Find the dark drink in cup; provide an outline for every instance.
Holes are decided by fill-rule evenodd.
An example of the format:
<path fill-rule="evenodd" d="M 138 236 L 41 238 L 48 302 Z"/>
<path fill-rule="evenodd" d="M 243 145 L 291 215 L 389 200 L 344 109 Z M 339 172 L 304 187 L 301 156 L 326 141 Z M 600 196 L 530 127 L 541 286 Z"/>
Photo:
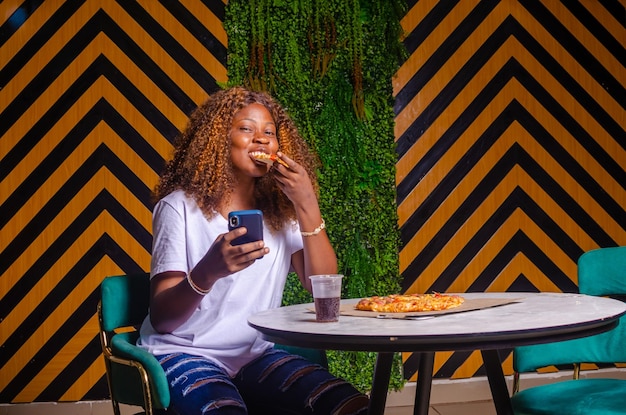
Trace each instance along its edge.
<path fill-rule="evenodd" d="M 331 322 L 338 321 L 340 304 L 340 297 L 335 297 L 333 298 L 315 298 L 316 320 L 322 322 Z"/>
<path fill-rule="evenodd" d="M 330 274 L 326 275 L 314 275 L 309 277 L 311 281 L 313 298 L 315 303 L 316 321 L 321 322 L 335 322 L 339 320 L 341 289 L 341 282 L 344 275 L 338 274 Z"/>

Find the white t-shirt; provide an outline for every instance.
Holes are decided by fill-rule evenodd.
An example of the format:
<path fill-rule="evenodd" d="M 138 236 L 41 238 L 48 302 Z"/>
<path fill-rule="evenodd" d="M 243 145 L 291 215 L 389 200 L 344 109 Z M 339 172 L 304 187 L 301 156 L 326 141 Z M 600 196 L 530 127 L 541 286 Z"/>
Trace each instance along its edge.
<path fill-rule="evenodd" d="M 287 224 L 280 232 L 271 233 L 264 224 L 264 241 L 270 252 L 247 268 L 217 281 L 188 320 L 170 334 L 161 334 L 155 331 L 147 316 L 140 330 L 139 346 L 156 355 L 178 352 L 184 352 L 209 358 L 224 367 L 231 376 L 235 375 L 241 367 L 260 355 L 273 344 L 261 339 L 259 333 L 247 324 L 247 317 L 253 313 L 280 306 L 286 278 L 290 268 L 292 254 L 304 248 L 297 223 Z M 228 221 L 218 213 L 208 221 L 192 198 L 187 197 L 184 192 L 179 190 L 168 195 L 156 204 L 153 214 L 153 246 L 151 268 L 151 276 L 167 271 L 182 271 L 188 274 L 205 254 L 218 236 L 228 231 Z"/>

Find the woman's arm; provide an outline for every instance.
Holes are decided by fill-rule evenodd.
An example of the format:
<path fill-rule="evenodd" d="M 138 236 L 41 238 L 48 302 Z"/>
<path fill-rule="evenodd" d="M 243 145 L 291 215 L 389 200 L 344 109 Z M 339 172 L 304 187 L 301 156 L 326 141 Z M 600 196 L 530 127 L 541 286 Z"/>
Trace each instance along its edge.
<path fill-rule="evenodd" d="M 279 152 L 280 157 L 288 163 L 289 168 L 279 165 L 275 167 L 278 173 L 276 178 L 282 190 L 294 205 L 301 232 L 310 236 L 303 236 L 303 250 L 292 254 L 292 265 L 302 284 L 311 293 L 310 275 L 323 274 L 332 274 L 337 273 L 337 260 L 335 251 L 331 244 L 325 229 L 319 229 L 322 224 L 322 217 L 317 198 L 312 184 L 304 168 Z"/>
<path fill-rule="evenodd" d="M 311 293 L 311 284 L 308 277 L 312 275 L 325 274 L 333 274 L 337 273 L 337 260 L 335 252 L 324 228 L 314 235 L 306 236 L 302 236 L 303 242 L 303 250 L 297 252 L 292 255 L 292 265 L 304 287 Z M 322 224 L 322 220 L 317 199 L 310 202 L 306 209 L 297 210 L 301 232 L 311 232 Z"/>
<path fill-rule="evenodd" d="M 193 313 L 200 303 L 203 297 L 195 292 L 186 280 L 186 273 L 179 271 L 171 271 L 158 274 L 152 277 L 150 286 L 151 290 L 150 307 L 150 320 L 152 325 L 157 332 L 164 333 L 170 333 L 185 322 Z"/>
<path fill-rule="evenodd" d="M 151 323 L 155 330 L 161 333 L 171 333 L 188 319 L 200 304 L 205 295 L 197 291 L 209 290 L 217 280 L 248 267 L 258 258 L 268 253 L 269 249 L 264 247 L 263 241 L 259 241 L 241 245 L 233 246 L 229 243 L 234 239 L 246 233 L 245 229 L 239 228 L 225 234 L 220 235 L 214 242 L 205 255 L 191 271 L 188 279 L 186 273 L 181 271 L 168 271 L 156 275 L 151 279 L 150 318 Z M 191 286 L 195 284 L 196 290 Z"/>

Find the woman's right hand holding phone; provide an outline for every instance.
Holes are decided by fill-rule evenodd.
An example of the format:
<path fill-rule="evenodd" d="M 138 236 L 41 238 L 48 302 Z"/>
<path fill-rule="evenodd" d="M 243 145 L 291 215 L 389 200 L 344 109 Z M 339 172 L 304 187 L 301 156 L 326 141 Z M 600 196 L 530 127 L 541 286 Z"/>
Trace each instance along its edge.
<path fill-rule="evenodd" d="M 216 280 L 227 276 L 244 269 L 251 265 L 258 259 L 269 253 L 269 249 L 265 246 L 263 241 L 256 241 L 239 245 L 232 245 L 231 242 L 237 238 L 246 234 L 247 230 L 245 227 L 240 227 L 219 236 L 214 242 L 205 255 L 194 268 L 194 274 L 202 275 L 212 285 Z"/>
<path fill-rule="evenodd" d="M 247 229 L 242 227 L 218 236 L 205 255 L 196 265 L 192 271 L 190 277 L 195 285 L 205 290 L 209 290 L 218 279 L 225 277 L 248 267 L 257 259 L 269 253 L 269 248 L 265 247 L 263 241 L 257 241 L 240 245 L 230 245 L 235 238 L 246 234 Z M 163 333 L 170 333 L 188 319 L 191 314 L 200 302 L 202 297 L 196 295 L 189 289 L 185 274 L 181 272 L 166 272 L 157 276 L 151 281 L 151 321 L 156 330 Z M 177 293 L 179 289 L 185 290 L 186 295 L 195 295 L 181 302 L 181 294 Z"/>

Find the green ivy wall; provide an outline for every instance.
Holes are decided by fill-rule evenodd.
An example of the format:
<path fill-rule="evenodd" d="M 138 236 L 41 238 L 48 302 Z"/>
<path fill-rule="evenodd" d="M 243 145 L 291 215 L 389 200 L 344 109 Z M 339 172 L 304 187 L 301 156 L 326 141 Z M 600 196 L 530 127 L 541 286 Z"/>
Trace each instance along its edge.
<path fill-rule="evenodd" d="M 336 0 L 275 1 L 269 0 L 231 0 L 226 9 L 225 29 L 228 35 L 228 76 L 230 85 L 242 84 L 253 89 L 268 91 L 286 106 L 321 161 L 319 173 L 321 208 L 345 278 L 343 298 L 400 292 L 400 278 L 398 262 L 399 236 L 395 197 L 395 162 L 393 97 L 391 80 L 405 55 L 400 41 L 401 29 L 398 20 L 405 10 L 401 1 L 380 0 L 367 2 Z M 370 387 L 375 353 L 330 352 L 329 356 L 330 368 L 336 374 L 346 378 L 363 390 Z M 285 295 L 285 304 L 291 304 L 311 301 L 310 295 L 301 288 L 292 274 Z M 391 385 L 397 389 L 403 384 L 399 356 Z"/>

